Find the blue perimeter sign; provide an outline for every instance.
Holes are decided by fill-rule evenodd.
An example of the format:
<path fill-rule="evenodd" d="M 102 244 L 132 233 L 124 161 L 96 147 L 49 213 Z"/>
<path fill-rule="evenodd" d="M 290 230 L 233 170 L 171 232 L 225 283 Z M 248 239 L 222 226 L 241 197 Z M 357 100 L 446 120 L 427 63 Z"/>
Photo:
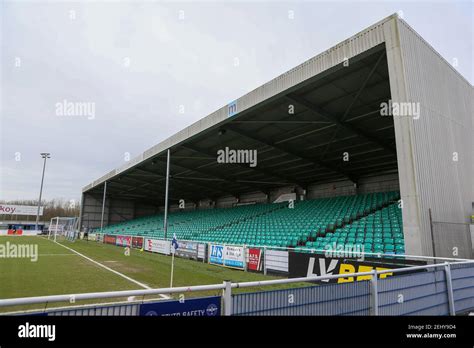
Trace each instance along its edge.
<path fill-rule="evenodd" d="M 209 254 L 209 263 L 214 264 L 244 269 L 245 264 L 244 255 L 244 248 L 239 246 L 235 246 L 221 245 L 211 244 Z"/>
<path fill-rule="evenodd" d="M 211 264 L 212 263 L 220 265 L 224 265 L 224 246 L 222 245 L 211 245 L 209 260 Z"/>
<path fill-rule="evenodd" d="M 162 301 L 151 303 L 140 304 L 140 316 L 220 316 L 221 312 L 221 296 L 214 296 L 216 297 L 211 297 L 192 299 L 181 301 Z"/>

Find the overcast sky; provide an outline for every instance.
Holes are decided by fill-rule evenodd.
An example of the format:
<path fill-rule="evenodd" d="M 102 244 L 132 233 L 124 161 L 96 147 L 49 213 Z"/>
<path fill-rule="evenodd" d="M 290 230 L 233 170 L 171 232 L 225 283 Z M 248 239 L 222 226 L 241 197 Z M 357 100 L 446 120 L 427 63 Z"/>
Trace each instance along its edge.
<path fill-rule="evenodd" d="M 52 157 L 47 163 L 43 198 L 79 199 L 82 187 L 206 115 L 394 12 L 402 11 L 402 17 L 444 57 L 452 63 L 456 58 L 458 70 L 473 84 L 473 55 L 474 7 L 472 1 L 402 2 L 323 2 L 319 1 L 280 2 L 242 1 L 222 3 L 216 1 L 196 2 L 180 2 L 122 1 L 112 2 L 2 1 L 0 6 L 1 32 L 1 138 L 0 199 L 37 199 L 43 164 L 39 152 L 52 152 Z M 67 102 L 89 102 L 89 113 L 69 117 L 61 107 Z"/>

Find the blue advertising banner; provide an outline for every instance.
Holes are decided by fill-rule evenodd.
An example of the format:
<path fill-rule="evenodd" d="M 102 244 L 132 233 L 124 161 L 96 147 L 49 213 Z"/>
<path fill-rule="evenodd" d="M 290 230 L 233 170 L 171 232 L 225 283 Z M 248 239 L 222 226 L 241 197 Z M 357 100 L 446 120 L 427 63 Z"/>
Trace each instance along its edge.
<path fill-rule="evenodd" d="M 209 262 L 215 264 L 222 265 L 224 264 L 223 260 L 224 246 L 222 245 L 211 245 L 209 252 L 210 253 L 209 258 Z"/>
<path fill-rule="evenodd" d="M 210 297 L 193 299 L 189 299 L 181 301 L 160 301 L 158 302 L 141 304 L 140 309 L 140 316 L 220 316 L 221 310 L 221 296 L 216 296 L 214 297 Z"/>

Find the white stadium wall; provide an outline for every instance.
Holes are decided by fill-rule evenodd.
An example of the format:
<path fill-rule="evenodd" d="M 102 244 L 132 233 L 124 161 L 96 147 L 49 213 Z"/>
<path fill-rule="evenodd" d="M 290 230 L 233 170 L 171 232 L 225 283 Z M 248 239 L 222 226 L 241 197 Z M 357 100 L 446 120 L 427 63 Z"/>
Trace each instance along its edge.
<path fill-rule="evenodd" d="M 471 239 L 462 231 L 464 227 L 450 229 L 457 224 L 466 224 L 471 213 L 471 204 L 473 197 L 473 88 L 465 79 L 412 29 L 403 21 L 399 19 L 391 24 L 391 32 L 397 34 L 388 36 L 387 45 L 387 52 L 392 98 L 393 102 L 412 102 L 420 104 L 420 116 L 417 120 L 409 117 L 394 117 L 401 192 L 406 250 L 408 254 L 433 255 L 429 210 L 431 208 L 433 220 L 451 223 L 442 225 L 443 231 L 435 231 L 444 235 L 435 237 L 436 256 L 451 256 L 472 257 Z M 458 161 L 454 160 L 457 152 Z"/>

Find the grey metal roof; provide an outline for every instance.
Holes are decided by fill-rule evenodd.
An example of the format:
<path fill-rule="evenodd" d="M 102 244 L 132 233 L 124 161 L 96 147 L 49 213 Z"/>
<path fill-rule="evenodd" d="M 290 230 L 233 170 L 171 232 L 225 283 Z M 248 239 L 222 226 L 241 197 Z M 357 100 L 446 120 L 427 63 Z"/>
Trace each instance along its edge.
<path fill-rule="evenodd" d="M 339 179 L 350 179 L 356 182 L 360 176 L 376 172 L 396 171 L 396 156 L 394 140 L 393 118 L 379 116 L 380 103 L 390 98 L 387 64 L 384 48 L 382 44 L 373 49 L 361 59 L 351 62 L 348 67 L 338 66 L 329 74 L 266 103 L 229 118 L 171 147 L 172 200 L 181 198 L 196 199 L 202 195 L 214 197 L 251 191 L 264 191 L 280 186 L 295 184 L 305 187 L 311 183 Z M 163 151 L 141 161 L 107 179 L 109 195 L 124 198 L 140 198 L 155 197 L 164 191 L 164 177 L 167 154 Z M 253 168 L 247 164 L 228 164 L 217 163 L 217 151 L 226 147 L 233 149 L 257 149 L 257 166 Z M 343 152 L 348 152 L 351 161 L 343 161 Z M 294 115 L 288 112 L 290 105 L 294 105 Z M 96 186 L 99 193 L 103 188 Z"/>
<path fill-rule="evenodd" d="M 385 47 L 383 37 L 384 23 L 397 18 L 392 15 L 362 32 L 326 51 L 242 97 L 148 150 L 122 167 L 112 171 L 85 187 L 82 192 L 99 193 L 103 191 L 103 182 L 107 181 L 109 195 L 119 198 L 153 200 L 164 193 L 164 178 L 166 162 L 166 149 L 171 148 L 171 201 L 183 198 L 189 199 L 210 198 L 256 191 L 268 192 L 271 188 L 290 185 L 306 186 L 311 183 L 348 179 L 356 182 L 363 175 L 397 171 L 397 160 L 395 146 L 395 137 L 392 118 L 380 116 L 380 103 L 391 98 Z M 254 169 L 247 164 L 221 164 L 216 161 L 217 151 L 226 147 L 233 149 L 256 149 L 258 164 Z M 349 152 L 350 162 L 343 161 L 343 152 Z M 294 114 L 289 114 L 289 105 L 294 105 Z M 349 64 L 345 67 L 344 58 L 349 58 Z"/>

